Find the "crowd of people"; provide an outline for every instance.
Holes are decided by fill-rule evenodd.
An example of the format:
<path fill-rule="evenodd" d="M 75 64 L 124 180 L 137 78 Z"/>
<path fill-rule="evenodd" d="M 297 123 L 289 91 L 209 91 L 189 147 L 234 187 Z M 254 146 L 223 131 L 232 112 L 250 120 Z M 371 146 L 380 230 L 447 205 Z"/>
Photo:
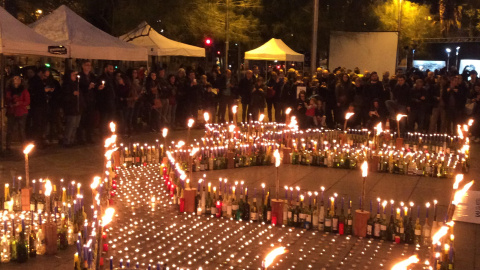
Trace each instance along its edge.
<path fill-rule="evenodd" d="M 86 60 L 81 63 L 80 71 L 68 70 L 60 82 L 54 78 L 48 68 L 28 68 L 24 76 L 10 68 L 6 89 L 5 101 L 7 120 L 7 131 L 6 146 L 9 151 L 15 133 L 20 141 L 33 140 L 40 147 L 57 142 L 66 147 L 98 141 L 107 130 L 108 122 L 114 120 L 118 123 L 120 133 L 127 137 L 135 132 L 147 130 L 158 132 L 164 127 L 184 128 L 190 116 L 197 120 L 199 111 L 209 112 L 212 122 L 223 122 L 234 117 L 232 107 L 236 104 L 241 105 L 241 121 L 255 120 L 266 110 L 269 121 L 284 122 L 288 107 L 297 118 L 301 128 L 316 127 L 334 128 L 343 126 L 347 112 L 354 113 L 347 123 L 350 128 L 371 128 L 380 121 L 385 123 L 400 113 L 408 115 L 402 130 L 435 133 L 454 133 L 457 124 L 464 123 L 468 117 L 478 118 L 480 114 L 480 82 L 475 71 L 461 75 L 454 73 L 412 70 L 404 74 L 400 68 L 392 77 L 387 71 L 380 76 L 377 72 L 365 71 L 362 75 L 358 69 L 352 71 L 341 68 L 333 70 L 318 68 L 315 74 L 302 73 L 292 68 L 285 70 L 271 66 L 265 71 L 255 66 L 236 75 L 215 65 L 209 72 L 191 68 L 180 68 L 176 74 L 167 74 L 163 67 L 155 67 L 148 71 L 144 69 L 115 70 L 113 64 L 106 64 L 101 75 L 97 76 L 92 72 L 92 63 Z M 480 129 L 476 124 L 472 132 L 474 141 L 480 141 Z"/>

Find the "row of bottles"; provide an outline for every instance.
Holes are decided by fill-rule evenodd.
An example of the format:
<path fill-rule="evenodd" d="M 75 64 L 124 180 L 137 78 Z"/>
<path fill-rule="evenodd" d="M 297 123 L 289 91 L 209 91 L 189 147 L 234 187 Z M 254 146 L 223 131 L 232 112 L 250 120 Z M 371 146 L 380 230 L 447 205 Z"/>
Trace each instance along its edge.
<path fill-rule="evenodd" d="M 160 160 L 161 150 L 160 152 L 159 147 L 154 145 L 150 146 L 145 144 L 144 146 L 140 146 L 140 144 L 132 144 L 130 148 L 128 147 L 124 147 L 123 144 L 120 144 L 119 152 L 120 156 L 120 164 L 125 164 L 125 166 L 129 167 L 133 165 L 138 166 L 154 163 L 158 163 Z"/>

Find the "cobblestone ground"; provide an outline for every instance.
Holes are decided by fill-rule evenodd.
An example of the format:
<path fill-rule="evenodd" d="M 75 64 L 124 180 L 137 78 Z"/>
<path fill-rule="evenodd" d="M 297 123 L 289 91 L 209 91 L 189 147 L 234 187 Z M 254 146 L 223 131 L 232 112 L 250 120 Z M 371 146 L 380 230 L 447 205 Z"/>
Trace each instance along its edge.
<path fill-rule="evenodd" d="M 265 250 L 257 242 L 262 241 L 264 247 L 284 236 L 284 243 L 290 243 L 289 252 L 282 257 L 281 266 L 277 269 L 288 269 L 294 266 L 298 269 L 307 269 L 300 266 L 312 265 L 313 269 L 329 264 L 328 269 L 347 269 L 368 267 L 379 269 L 381 262 L 386 270 L 391 258 L 399 258 L 402 252 L 407 255 L 414 251 L 414 247 L 398 246 L 369 240 L 328 235 L 295 229 L 291 232 L 286 228 L 269 228 L 263 225 L 248 225 L 225 220 L 201 218 L 176 215 L 170 207 L 159 206 L 153 217 L 146 212 L 137 214 L 146 216 L 142 219 L 144 224 L 155 222 L 155 232 L 160 232 L 173 224 L 178 224 L 172 228 L 173 232 L 181 226 L 193 227 L 197 222 L 210 229 L 206 231 L 183 233 L 179 232 L 176 240 L 161 242 L 164 250 L 176 252 L 176 258 L 172 257 L 172 261 L 183 261 L 179 265 L 188 266 L 188 260 L 194 262 L 194 258 L 208 268 L 226 268 L 223 262 L 227 262 L 226 266 L 239 267 L 260 265 L 260 259 L 265 255 L 258 250 Z M 55 146 L 42 150 L 35 148 L 30 157 L 31 179 L 50 177 L 54 182 L 62 178 L 68 181 L 75 180 L 81 183 L 85 187 L 91 184 L 93 176 L 101 173 L 103 164 L 103 146 L 100 144 L 66 149 Z M 408 202 L 413 201 L 421 205 L 436 198 L 439 202 L 439 217 L 444 215 L 451 193 L 452 179 L 444 179 L 373 173 L 367 179 L 366 196 L 368 200 L 379 197 L 383 199 Z M 336 192 L 341 196 L 352 198 L 354 208 L 358 208 L 358 200 L 361 190 L 361 180 L 359 171 L 310 167 L 297 165 L 282 166 L 279 172 L 281 185 L 299 186 L 304 190 L 318 191 L 320 186 L 325 186 L 328 195 Z M 246 184 L 259 189 L 262 182 L 274 190 L 274 172 L 272 167 L 254 167 L 239 169 L 207 172 L 207 176 L 212 182 L 219 177 L 227 177 L 229 181 L 244 180 Z M 39 256 L 22 265 L 11 263 L 0 266 L 4 269 L 24 269 L 31 267 L 38 269 L 72 269 L 75 247 L 71 247 L 66 251 L 61 251 L 54 257 Z M 23 156 L 19 155 L 0 159 L 0 186 L 10 182 L 12 178 L 12 170 L 16 171 L 15 175 L 24 174 Z M 251 244 L 242 246 L 233 236 L 227 241 L 218 242 L 230 233 L 227 229 L 226 223 L 232 232 L 246 226 L 239 237 L 251 238 L 257 232 L 267 231 L 253 240 Z M 197 251 L 191 247 L 185 246 L 182 242 L 186 237 L 195 240 L 204 235 L 208 240 L 203 245 L 214 248 L 210 253 Z M 466 175 L 466 180 L 475 179 L 479 175 L 480 167 L 477 154 L 480 149 L 479 145 L 472 145 L 472 157 L 470 174 Z M 154 142 L 159 136 L 151 133 L 132 137 L 128 141 L 137 142 Z M 171 132 L 168 140 L 177 140 L 186 137 L 186 130 Z M 150 240 L 152 251 L 143 246 L 144 254 L 154 253 L 153 247 L 158 248 L 160 239 Z M 118 226 L 126 222 L 128 210 L 119 210 Z M 163 254 L 148 255 L 148 260 L 138 260 L 147 264 L 151 258 L 156 265 L 157 257 Z M 203 130 L 194 130 L 191 137 L 200 138 L 203 134 Z M 480 190 L 478 180 L 471 190 Z M 196 173 L 193 178 L 198 179 L 204 173 Z M 218 244 L 208 242 L 215 237 Z M 86 197 L 86 204 L 91 204 L 91 199 Z M 272 234 L 271 239 L 264 240 Z M 369 258 L 375 254 L 374 260 Z M 422 218 L 426 214 L 421 212 Z"/>

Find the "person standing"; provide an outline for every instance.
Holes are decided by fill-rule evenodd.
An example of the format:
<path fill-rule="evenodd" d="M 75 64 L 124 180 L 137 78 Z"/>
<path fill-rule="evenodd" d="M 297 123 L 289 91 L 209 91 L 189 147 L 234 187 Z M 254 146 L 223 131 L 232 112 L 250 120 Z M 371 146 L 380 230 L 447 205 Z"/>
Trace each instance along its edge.
<path fill-rule="evenodd" d="M 220 102 L 219 100 L 218 123 L 222 123 L 226 121 L 226 112 L 228 109 L 228 114 L 229 120 L 233 120 L 233 113 L 231 108 L 233 104 L 234 96 L 233 88 L 234 86 L 231 74 L 231 72 L 228 68 L 224 74 L 219 74 L 215 83 L 215 88 L 219 89 L 219 96 Z"/>
<path fill-rule="evenodd" d="M 74 143 L 77 129 L 80 123 L 82 111 L 84 107 L 84 101 L 79 89 L 79 84 L 77 76 L 79 74 L 75 71 L 69 71 L 65 73 L 62 86 L 63 102 L 66 123 L 65 132 L 63 145 L 66 147 L 71 147 Z"/>
<path fill-rule="evenodd" d="M 249 106 L 252 116 L 252 120 L 254 121 L 258 121 L 259 117 L 260 114 L 264 112 L 265 106 L 266 87 L 264 83 L 264 78 L 260 76 L 259 76 L 256 81 L 255 86 L 254 86 L 251 98 L 251 102 Z"/>
<path fill-rule="evenodd" d="M 348 108 L 350 103 L 353 90 L 353 86 L 348 75 L 349 74 L 344 73 L 340 75 L 340 82 L 336 86 L 335 90 L 335 94 L 337 105 L 337 109 L 335 113 L 335 116 L 337 124 L 341 124 L 345 116 L 345 113 Z"/>
<path fill-rule="evenodd" d="M 167 116 L 167 122 L 171 124 L 169 125 L 173 128 L 177 127 L 176 126 L 176 114 L 177 104 L 176 100 L 177 90 L 176 79 L 175 75 L 171 74 L 170 74 L 167 79 L 168 83 L 167 87 L 170 94 L 169 101 L 169 110 Z"/>
<path fill-rule="evenodd" d="M 80 89 L 80 93 L 83 97 L 85 103 L 85 107 L 82 113 L 80 124 L 78 131 L 78 141 L 81 143 L 85 141 L 88 143 L 94 143 L 93 136 L 95 126 L 96 104 L 96 96 L 95 87 L 96 77 L 92 71 L 92 63 L 88 60 L 82 61 L 82 69 L 79 75 L 80 76 L 79 85 Z"/>
<path fill-rule="evenodd" d="M 284 86 L 283 90 L 280 97 L 280 102 L 284 112 L 289 108 L 293 109 L 294 111 L 295 107 L 297 99 L 296 97 L 297 93 L 297 86 L 295 82 L 295 76 L 296 78 L 295 70 L 291 69 L 289 69 L 287 75 L 287 81 Z M 283 122 L 287 119 L 282 119 Z"/>
<path fill-rule="evenodd" d="M 278 78 L 276 72 L 272 71 L 270 74 L 270 78 L 266 84 L 267 88 L 266 99 L 267 106 L 268 118 L 270 122 L 273 122 L 272 108 L 274 107 L 276 93 L 276 89 L 275 85 L 277 84 L 277 80 Z M 275 108 L 276 112 L 277 108 Z"/>
<path fill-rule="evenodd" d="M 424 132 L 424 125 L 426 114 L 428 107 L 428 103 L 429 99 L 427 90 L 424 87 L 424 83 L 422 79 L 417 79 L 414 88 L 411 89 L 409 96 L 410 101 L 408 107 L 407 106 L 408 118 L 409 130 L 413 132 L 415 131 L 415 123 L 417 123 L 418 131 L 420 132 Z"/>
<path fill-rule="evenodd" d="M 178 71 L 176 81 L 176 86 L 177 90 L 176 95 L 177 110 L 176 113 L 177 127 L 186 127 L 187 123 L 187 110 L 185 110 L 188 99 L 186 92 L 187 81 L 185 69 L 181 68 Z"/>
<path fill-rule="evenodd" d="M 50 70 L 46 69 L 44 73 L 44 77 L 43 80 L 45 85 L 45 89 L 47 97 L 47 131 L 46 133 L 47 143 L 51 143 L 54 139 L 59 141 L 63 139 L 61 112 L 61 88 L 59 83 L 53 76 Z"/>
<path fill-rule="evenodd" d="M 187 105 L 186 110 L 188 111 L 187 113 L 187 117 L 190 118 L 191 117 L 196 121 L 198 117 L 198 110 L 200 105 L 201 99 L 201 90 L 200 86 L 197 81 L 195 72 L 193 69 L 188 72 L 188 78 L 186 86 L 186 94 L 188 97 L 186 105 Z"/>
<path fill-rule="evenodd" d="M 48 88 L 46 88 L 44 83 L 42 79 L 43 77 L 43 68 L 36 71 L 34 76 L 28 80 L 28 88 L 30 95 L 31 100 L 30 107 L 30 111 L 32 123 L 32 138 L 35 142 L 38 147 L 43 147 L 45 138 L 45 129 L 47 121 L 48 104 L 47 99 L 47 94 Z"/>
<path fill-rule="evenodd" d="M 432 112 L 430 117 L 429 126 L 429 133 L 446 133 L 446 118 L 445 105 L 444 94 L 449 86 L 449 82 L 447 76 L 442 76 L 438 84 L 434 86 L 431 92 Z"/>
<path fill-rule="evenodd" d="M 107 135 L 109 128 L 108 123 L 114 120 L 115 112 L 115 85 L 114 68 L 112 64 L 107 63 L 104 67 L 104 71 L 102 75 L 97 79 L 97 88 L 96 103 L 98 110 L 100 114 L 100 128 L 102 135 Z"/>
<path fill-rule="evenodd" d="M 248 70 L 246 73 L 245 77 L 241 79 L 238 86 L 239 94 L 241 98 L 242 110 L 242 122 L 246 122 L 247 118 L 247 115 L 252 112 L 250 112 L 249 104 L 251 103 L 251 97 L 254 87 L 255 83 L 255 79 L 253 78 L 253 74 L 252 70 Z"/>
<path fill-rule="evenodd" d="M 161 67 L 158 72 L 157 80 L 158 84 L 158 88 L 161 104 L 162 105 L 160 109 L 160 123 L 161 127 L 166 127 L 169 123 L 168 118 L 168 114 L 170 110 L 169 97 L 170 99 L 170 92 L 168 87 L 168 83 L 165 77 L 165 70 Z"/>
<path fill-rule="evenodd" d="M 13 74 L 13 79 L 7 84 L 5 100 L 7 121 L 6 146 L 6 151 L 11 151 L 12 135 L 16 129 L 22 146 L 25 141 L 25 135 L 26 121 L 28 113 L 28 107 L 30 104 L 30 96 L 29 92 L 24 85 L 21 77 L 17 74 Z"/>
<path fill-rule="evenodd" d="M 140 84 L 140 81 L 138 77 L 138 70 L 134 69 L 127 70 L 126 82 L 129 88 L 130 88 L 129 95 L 127 99 L 127 112 L 126 116 L 127 134 L 130 137 L 133 132 L 139 111 L 139 97 L 141 96 L 142 88 Z"/>

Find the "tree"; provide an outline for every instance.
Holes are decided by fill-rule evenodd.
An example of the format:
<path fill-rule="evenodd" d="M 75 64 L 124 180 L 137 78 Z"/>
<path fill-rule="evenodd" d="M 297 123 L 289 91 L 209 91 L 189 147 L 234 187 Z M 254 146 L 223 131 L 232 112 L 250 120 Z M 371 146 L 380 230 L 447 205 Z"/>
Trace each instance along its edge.
<path fill-rule="evenodd" d="M 430 12 L 430 7 L 427 5 L 413 3 L 409 1 L 389 0 L 385 2 L 381 1 L 376 5 L 373 6 L 373 12 L 378 17 L 380 24 L 379 30 L 388 31 L 395 31 L 400 30 L 399 45 L 400 48 L 416 46 L 417 47 L 422 46 L 421 39 L 437 37 L 440 35 L 440 28 L 438 22 L 434 20 L 434 16 Z M 399 28 L 399 14 L 400 18 L 400 29 Z M 400 13 L 400 3 L 402 4 Z M 401 55 L 404 50 L 400 50 Z"/>

